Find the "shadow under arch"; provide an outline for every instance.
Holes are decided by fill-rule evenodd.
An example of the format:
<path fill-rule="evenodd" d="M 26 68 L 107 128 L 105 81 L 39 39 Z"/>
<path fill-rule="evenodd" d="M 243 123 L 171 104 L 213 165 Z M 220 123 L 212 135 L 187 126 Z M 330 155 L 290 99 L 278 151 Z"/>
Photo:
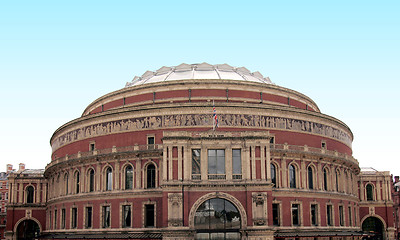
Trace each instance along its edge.
<path fill-rule="evenodd" d="M 375 235 L 371 238 L 369 238 L 367 239 L 383 240 L 384 234 L 384 227 L 385 225 L 383 221 L 379 218 L 375 216 L 369 216 L 365 218 L 364 218 L 362 222 L 362 231 L 370 233 Z"/>
<path fill-rule="evenodd" d="M 39 222 L 36 219 L 32 218 L 25 218 L 20 220 L 19 220 L 15 226 L 16 240 L 30 240 L 37 239 L 41 231 L 41 227 Z"/>

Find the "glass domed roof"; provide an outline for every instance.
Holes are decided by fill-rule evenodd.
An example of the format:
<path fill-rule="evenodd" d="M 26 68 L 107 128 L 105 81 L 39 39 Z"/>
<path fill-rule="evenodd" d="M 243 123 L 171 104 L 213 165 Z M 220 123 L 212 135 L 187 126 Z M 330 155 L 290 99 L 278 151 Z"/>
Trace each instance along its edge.
<path fill-rule="evenodd" d="M 221 79 L 234 80 L 255 82 L 269 84 L 273 84 L 268 77 L 264 77 L 261 73 L 257 72 L 251 72 L 244 67 L 238 67 L 240 68 L 233 67 L 227 64 L 222 64 L 212 65 L 207 63 L 195 64 L 187 64 L 183 63 L 179 65 L 174 67 L 162 67 L 155 72 L 149 71 L 145 72 L 141 77 L 135 76 L 131 82 L 127 82 L 125 87 L 136 86 L 149 83 L 171 81 L 179 80 L 196 79 Z"/>

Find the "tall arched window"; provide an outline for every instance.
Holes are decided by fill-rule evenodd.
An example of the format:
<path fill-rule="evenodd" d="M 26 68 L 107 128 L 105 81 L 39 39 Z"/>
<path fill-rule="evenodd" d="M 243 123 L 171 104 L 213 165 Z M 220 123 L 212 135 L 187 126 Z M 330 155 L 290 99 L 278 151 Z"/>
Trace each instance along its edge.
<path fill-rule="evenodd" d="M 313 176 L 314 178 L 313 170 L 311 166 L 309 166 L 308 169 L 308 185 L 309 189 L 314 189 L 313 184 Z"/>
<path fill-rule="evenodd" d="M 75 192 L 77 195 L 80 191 L 80 175 L 78 171 L 75 173 Z"/>
<path fill-rule="evenodd" d="M 94 171 L 95 170 L 91 169 L 89 171 L 89 192 L 93 192 L 94 191 L 95 175 Z"/>
<path fill-rule="evenodd" d="M 340 185 L 339 180 L 339 172 L 337 171 L 335 171 L 336 175 L 336 191 L 339 192 L 339 183 Z"/>
<path fill-rule="evenodd" d="M 296 188 L 296 170 L 295 165 L 294 167 L 292 163 L 289 167 L 289 184 L 290 188 Z"/>
<path fill-rule="evenodd" d="M 156 184 L 156 170 L 154 164 L 149 164 L 147 167 L 146 171 L 147 179 L 147 188 L 155 188 Z"/>
<path fill-rule="evenodd" d="M 108 167 L 106 170 L 105 175 L 106 173 L 106 190 L 112 190 L 112 171 L 111 167 Z"/>
<path fill-rule="evenodd" d="M 26 189 L 26 203 L 33 203 L 34 201 L 34 190 L 33 186 L 28 186 Z"/>
<path fill-rule="evenodd" d="M 133 169 L 131 165 L 128 165 L 125 169 L 125 189 L 133 189 Z"/>
<path fill-rule="evenodd" d="M 270 165 L 271 173 L 271 182 L 274 184 L 273 187 L 277 187 L 277 182 L 276 169 L 275 165 L 271 163 Z"/>
<path fill-rule="evenodd" d="M 367 201 L 372 201 L 374 200 L 373 195 L 373 186 L 371 184 L 367 184 L 366 187 Z"/>
<path fill-rule="evenodd" d="M 328 174 L 326 168 L 324 168 L 323 171 L 323 177 L 324 183 L 323 181 L 324 190 L 327 191 L 328 189 Z"/>
<path fill-rule="evenodd" d="M 69 191 L 69 178 L 67 172 L 64 176 L 64 181 L 65 187 L 64 186 L 65 193 L 64 191 L 65 195 L 68 195 Z"/>

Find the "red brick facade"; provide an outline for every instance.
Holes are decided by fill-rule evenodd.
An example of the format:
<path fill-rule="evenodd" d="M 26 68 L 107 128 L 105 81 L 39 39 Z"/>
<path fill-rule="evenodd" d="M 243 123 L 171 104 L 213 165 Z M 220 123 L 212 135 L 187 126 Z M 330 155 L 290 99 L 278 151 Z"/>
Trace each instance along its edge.
<path fill-rule="evenodd" d="M 361 239 L 364 220 L 379 219 L 383 226 L 378 234 L 390 240 L 394 231 L 393 206 L 387 173 L 373 173 L 380 177 L 370 178 L 374 174 L 361 172 L 357 160 L 352 157 L 352 132 L 343 122 L 321 113 L 315 103 L 305 95 L 270 83 L 256 74 L 237 69 L 201 64 L 179 66 L 170 73 L 156 72 L 143 84 L 133 83 L 127 87 L 99 98 L 88 106 L 81 117 L 58 128 L 50 139 L 53 150 L 50 162 L 44 171 L 35 171 L 10 175 L 10 200 L 6 239 L 31 238 L 35 235 L 23 236 L 23 226 L 36 230 L 41 238 L 83 238 L 88 239 L 109 238 L 153 239 L 245 239 L 252 240 L 293 239 Z M 169 74 L 181 74 L 181 69 L 195 72 L 205 68 L 211 71 L 229 71 L 244 80 L 221 79 L 179 79 L 163 82 L 150 79 Z M 213 132 L 213 103 L 217 112 L 218 128 Z M 368 200 L 365 191 L 367 184 L 369 191 Z"/>

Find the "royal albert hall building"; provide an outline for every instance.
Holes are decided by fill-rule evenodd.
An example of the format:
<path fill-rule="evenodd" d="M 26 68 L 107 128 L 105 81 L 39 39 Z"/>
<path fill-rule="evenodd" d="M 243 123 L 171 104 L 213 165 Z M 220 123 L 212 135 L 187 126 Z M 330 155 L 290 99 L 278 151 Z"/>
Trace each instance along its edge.
<path fill-rule="evenodd" d="M 56 130 L 51 138 L 52 156 L 44 171 L 37 170 L 10 174 L 10 203 L 8 209 L 6 238 L 11 240 L 40 238 L 57 239 L 157 239 L 180 240 L 239 239 L 260 240 L 283 239 L 360 239 L 365 236 L 363 222 L 368 222 L 367 231 L 377 227 L 382 239 L 390 239 L 394 231 L 391 213 L 390 176 L 386 171 L 375 177 L 368 173 L 365 182 L 360 181 L 361 172 L 358 162 L 352 155 L 353 134 L 347 125 L 336 118 L 323 114 L 313 100 L 303 94 L 274 84 L 258 72 L 251 72 L 244 67 L 236 68 L 225 64 L 217 65 L 204 64 L 183 64 L 173 67 L 163 67 L 156 71 L 148 71 L 140 77 L 136 77 L 123 88 L 100 97 L 89 105 L 80 117 L 65 124 Z"/>

